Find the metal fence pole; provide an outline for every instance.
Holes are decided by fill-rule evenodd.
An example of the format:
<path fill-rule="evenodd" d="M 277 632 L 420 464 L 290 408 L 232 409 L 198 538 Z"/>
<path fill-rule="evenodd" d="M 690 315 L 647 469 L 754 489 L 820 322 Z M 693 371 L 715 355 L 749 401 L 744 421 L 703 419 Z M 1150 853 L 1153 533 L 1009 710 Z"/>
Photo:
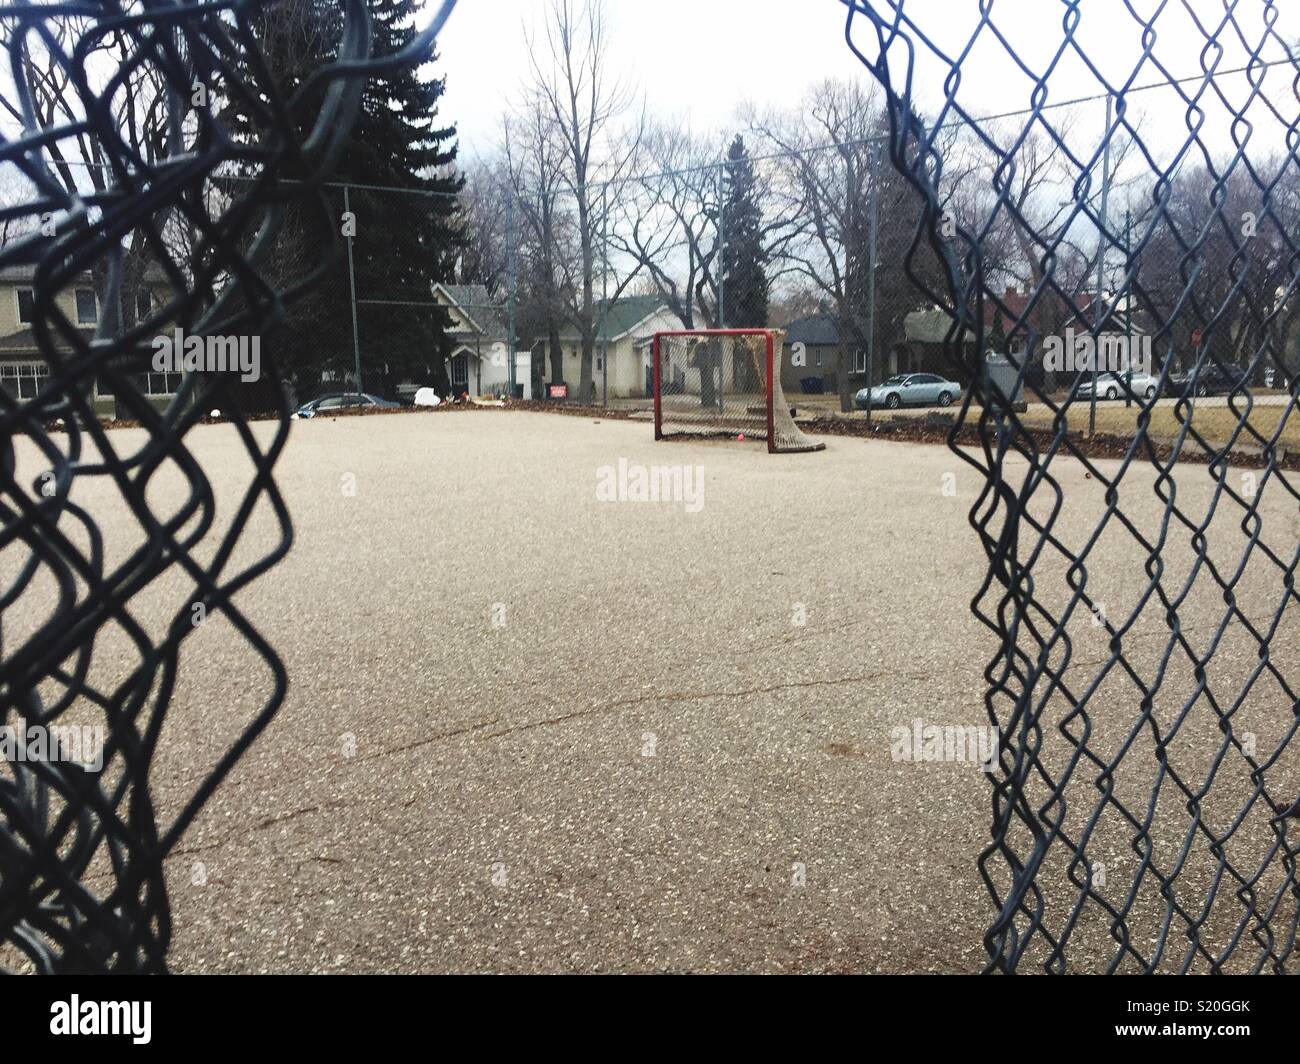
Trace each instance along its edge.
<path fill-rule="evenodd" d="M 607 327 L 608 299 L 608 183 L 602 190 L 602 223 L 601 242 L 602 264 L 602 297 L 600 317 L 600 329 L 602 360 L 602 405 L 608 407 L 608 346 Z"/>
<path fill-rule="evenodd" d="M 874 363 L 876 274 L 878 251 L 879 185 L 881 174 L 881 148 L 878 143 L 874 150 L 869 195 L 867 287 L 866 356 L 865 360 L 867 399 L 867 423 L 871 421 L 871 392 Z"/>
<path fill-rule="evenodd" d="M 726 207 L 725 201 L 726 187 L 726 162 L 719 164 L 717 175 L 718 227 L 717 271 L 717 328 L 725 330 L 727 319 L 725 304 Z M 717 404 L 719 411 L 724 409 L 724 381 L 725 367 L 722 355 L 722 340 L 719 340 L 717 355 L 718 374 Z"/>
<path fill-rule="evenodd" d="M 717 315 L 716 327 L 720 329 L 726 328 L 725 297 L 725 253 L 726 249 L 725 200 L 725 164 L 719 164 L 717 182 L 718 217 L 717 262 Z"/>
<path fill-rule="evenodd" d="M 1111 127 L 1113 119 L 1114 98 L 1108 91 L 1106 98 L 1105 142 L 1103 156 L 1103 178 L 1099 224 L 1099 239 L 1096 290 L 1094 304 L 1094 327 L 1096 334 L 1092 362 L 1092 382 L 1089 418 L 1089 437 L 1096 433 L 1097 392 L 1099 383 L 1098 360 L 1101 344 L 1101 329 L 1103 298 L 1104 270 L 1107 248 L 1108 208 L 1111 177 Z"/>
<path fill-rule="evenodd" d="M 507 278 L 507 352 L 509 399 L 514 400 L 516 389 L 516 299 L 517 279 L 515 255 L 514 211 L 515 207 L 513 191 L 507 196 L 506 211 Z"/>
<path fill-rule="evenodd" d="M 359 339 L 353 245 L 354 236 L 347 235 L 347 256 L 350 291 L 351 321 L 356 387 L 358 392 L 363 392 Z M 343 187 L 345 215 L 351 215 L 350 206 L 349 187 L 345 183 Z M 351 226 L 355 231 L 355 221 L 353 217 Z"/>

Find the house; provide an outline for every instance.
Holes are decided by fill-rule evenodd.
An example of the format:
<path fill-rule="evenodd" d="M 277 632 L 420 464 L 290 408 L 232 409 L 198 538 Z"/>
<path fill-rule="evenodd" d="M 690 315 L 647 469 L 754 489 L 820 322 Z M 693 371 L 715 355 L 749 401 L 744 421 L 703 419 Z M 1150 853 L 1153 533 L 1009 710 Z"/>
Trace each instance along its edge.
<path fill-rule="evenodd" d="M 607 394 L 611 398 L 641 398 L 653 395 L 653 338 L 656 333 L 681 329 L 683 324 L 660 296 L 635 296 L 597 303 L 595 308 L 596 340 L 593 362 L 593 377 L 597 399 Z M 582 335 L 573 323 L 567 323 L 560 331 L 563 359 L 564 381 L 569 387 L 570 395 L 576 397 L 581 375 Z M 546 342 L 540 339 L 534 347 L 542 359 L 547 357 Z M 608 369 L 604 361 L 608 351 Z"/>
<path fill-rule="evenodd" d="M 965 374 L 955 365 L 953 345 L 956 339 L 953 333 L 954 320 L 947 312 L 938 308 L 911 312 L 904 320 L 904 341 L 891 352 L 887 375 L 918 372 L 933 373 L 949 379 L 960 378 L 965 383 Z M 961 357 L 963 365 L 971 365 L 976 338 L 968 329 L 961 341 Z"/>
<path fill-rule="evenodd" d="M 447 310 L 452 322 L 449 334 L 454 344 L 447 360 L 447 373 L 453 395 L 468 393 L 474 395 L 505 395 L 509 383 L 508 340 L 505 308 L 491 297 L 485 285 L 448 285 L 440 283 L 434 286 L 434 299 Z M 534 396 L 531 352 L 516 350 L 516 385 L 524 399 Z M 408 383 L 399 387 L 399 393 L 414 393 L 419 383 Z"/>
<path fill-rule="evenodd" d="M 824 302 L 817 313 L 792 321 L 786 326 L 785 355 L 782 365 L 782 386 L 788 395 L 804 391 L 803 382 L 810 377 L 816 379 L 824 392 L 832 393 L 838 390 L 839 359 L 842 347 L 840 316 Z M 874 385 L 897 373 L 924 371 L 942 373 L 947 363 L 931 358 L 904 343 L 895 345 L 884 355 L 879 354 L 868 364 L 867 352 L 850 338 L 853 359 L 849 377 L 850 389 L 855 390 L 866 385 L 869 371 Z M 796 345 L 802 345 L 803 365 L 794 365 Z M 911 324 L 915 315 L 909 315 L 906 321 Z"/>
<path fill-rule="evenodd" d="M 781 376 L 782 388 L 788 396 L 804 391 L 803 382 L 810 379 L 818 383 L 809 385 L 814 391 L 818 388 L 827 393 L 837 392 L 839 362 L 841 346 L 839 317 L 824 302 L 817 313 L 792 321 L 786 326 Z M 851 378 L 866 371 L 865 358 L 860 351 Z"/>
<path fill-rule="evenodd" d="M 47 380 L 50 369 L 36 341 L 35 266 L 19 265 L 0 268 L 0 385 L 15 399 L 33 398 Z M 86 270 L 55 296 L 56 307 L 76 328 L 79 336 L 87 342 L 93 338 L 103 309 L 91 273 Z M 179 385 L 180 375 L 151 372 L 146 359 L 142 359 L 133 376 L 143 393 L 160 409 L 169 403 Z M 169 289 L 165 275 L 155 266 L 145 272 L 145 283 L 137 291 L 137 316 L 147 316 L 167 301 Z M 100 417 L 113 418 L 117 413 L 111 383 L 105 374 L 100 374 L 94 383 L 91 399 L 93 409 Z M 72 345 L 56 339 L 58 351 L 71 353 Z"/>

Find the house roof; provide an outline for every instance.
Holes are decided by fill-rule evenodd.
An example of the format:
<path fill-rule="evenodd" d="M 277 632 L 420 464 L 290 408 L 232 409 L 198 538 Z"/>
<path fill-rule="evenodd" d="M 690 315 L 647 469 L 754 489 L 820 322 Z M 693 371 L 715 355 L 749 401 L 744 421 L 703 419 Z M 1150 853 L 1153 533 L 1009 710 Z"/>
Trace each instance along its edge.
<path fill-rule="evenodd" d="M 658 312 L 667 309 L 667 302 L 659 295 L 625 297 L 611 301 L 597 300 L 594 305 L 594 322 L 598 337 L 602 334 L 612 340 L 617 340 L 633 332 L 637 326 Z M 561 331 L 562 338 L 566 340 L 579 339 L 579 330 L 571 323 L 567 323 Z"/>
<path fill-rule="evenodd" d="M 838 346 L 840 342 L 839 321 L 828 309 L 788 323 L 786 327 L 786 344 L 802 343 L 808 346 Z"/>
<path fill-rule="evenodd" d="M 25 354 L 30 353 L 39 355 L 40 349 L 35 339 L 34 332 L 30 327 L 0 338 L 0 354 L 21 353 Z M 77 330 L 87 344 L 94 338 L 95 332 L 93 328 L 79 328 Z"/>
<path fill-rule="evenodd" d="M 36 266 L 31 264 L 13 264 L 0 268 L 0 282 L 16 283 L 33 282 L 36 275 Z M 144 279 L 151 282 L 166 283 L 168 278 L 159 265 L 155 262 L 150 262 L 145 269 Z M 92 281 L 92 271 L 83 269 L 75 278 L 75 282 L 88 283 Z"/>
<path fill-rule="evenodd" d="M 435 295 L 439 290 L 481 330 L 480 335 L 492 337 L 505 337 L 506 329 L 502 316 L 503 306 L 492 299 L 486 286 L 481 284 L 459 285 L 439 284 L 435 285 Z M 471 331 L 452 332 L 455 337 L 462 338 L 477 335 Z"/>
<path fill-rule="evenodd" d="M 943 344 L 947 342 L 954 323 L 952 317 L 946 312 L 937 308 L 912 312 L 905 317 L 904 325 L 906 341 L 927 344 Z M 974 335 L 967 329 L 966 342 L 974 342 Z"/>
<path fill-rule="evenodd" d="M 36 270 L 35 265 L 25 264 L 17 264 L 0 268 L 0 282 L 18 283 L 34 281 Z M 77 275 L 76 280 L 82 282 L 89 282 L 92 276 L 90 271 L 84 270 Z"/>

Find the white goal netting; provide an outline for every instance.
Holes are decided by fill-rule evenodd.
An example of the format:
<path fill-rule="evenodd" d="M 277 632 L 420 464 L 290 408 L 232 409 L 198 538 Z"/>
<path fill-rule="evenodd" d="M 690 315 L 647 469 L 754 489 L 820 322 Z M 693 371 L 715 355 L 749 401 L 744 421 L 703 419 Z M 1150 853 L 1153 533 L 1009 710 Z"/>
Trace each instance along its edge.
<path fill-rule="evenodd" d="M 824 446 L 799 430 L 781 386 L 780 375 L 783 334 L 775 330 L 703 331 L 660 333 L 655 338 L 655 392 L 656 438 L 685 435 L 722 435 L 766 439 L 770 453 L 824 450 Z"/>

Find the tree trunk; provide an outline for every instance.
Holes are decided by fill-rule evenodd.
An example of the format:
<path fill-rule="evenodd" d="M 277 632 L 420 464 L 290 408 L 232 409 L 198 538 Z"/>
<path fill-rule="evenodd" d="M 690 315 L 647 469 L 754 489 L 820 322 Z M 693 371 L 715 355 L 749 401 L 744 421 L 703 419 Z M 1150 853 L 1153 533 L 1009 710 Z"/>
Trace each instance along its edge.
<path fill-rule="evenodd" d="M 579 392 L 582 401 L 590 403 L 594 400 L 594 379 L 593 374 L 594 352 L 594 339 L 589 330 L 585 329 L 582 339 L 582 349 L 580 383 Z"/>
<path fill-rule="evenodd" d="M 564 378 L 563 361 L 563 349 L 558 327 L 555 319 L 548 319 L 548 337 L 551 367 L 551 383 L 562 383 Z"/>
<path fill-rule="evenodd" d="M 846 414 L 853 410 L 853 382 L 849 380 L 849 375 L 857 369 L 857 352 L 855 348 L 854 329 L 847 316 L 842 316 L 840 320 L 840 362 L 836 369 L 836 384 L 839 385 L 841 414 Z M 871 381 L 867 380 L 867 388 L 871 387 Z"/>

